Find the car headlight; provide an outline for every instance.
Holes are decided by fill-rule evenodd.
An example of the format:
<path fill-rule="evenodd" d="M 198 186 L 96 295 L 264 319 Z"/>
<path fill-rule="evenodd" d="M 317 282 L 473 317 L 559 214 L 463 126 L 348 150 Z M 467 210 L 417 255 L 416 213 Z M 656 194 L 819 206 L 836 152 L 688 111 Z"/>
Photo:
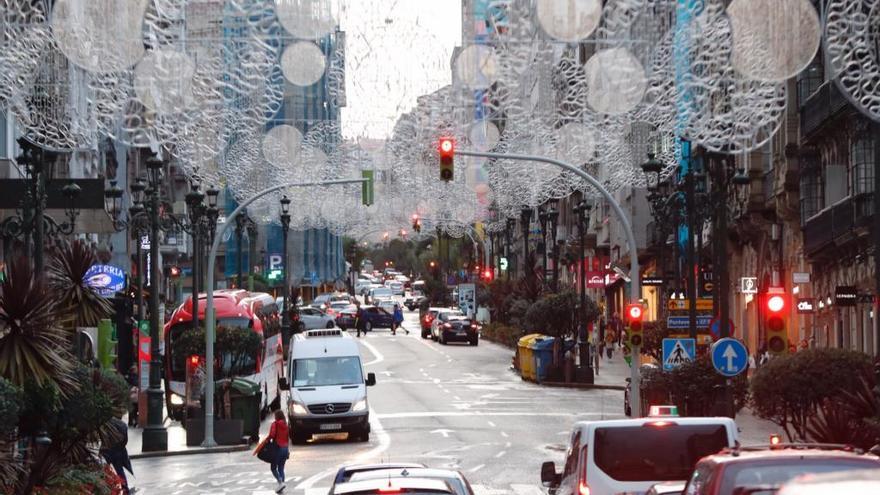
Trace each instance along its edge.
<path fill-rule="evenodd" d="M 292 405 L 292 414 L 295 415 L 304 415 L 308 414 L 308 412 L 304 405 L 297 402 L 293 402 Z"/>
<path fill-rule="evenodd" d="M 184 399 L 180 395 L 174 394 L 172 393 L 170 397 L 170 401 L 172 405 L 176 406 L 180 406 L 184 404 Z"/>
<path fill-rule="evenodd" d="M 355 403 L 352 409 L 353 412 L 356 412 L 366 410 L 367 406 L 367 403 L 366 398 L 360 400 Z"/>

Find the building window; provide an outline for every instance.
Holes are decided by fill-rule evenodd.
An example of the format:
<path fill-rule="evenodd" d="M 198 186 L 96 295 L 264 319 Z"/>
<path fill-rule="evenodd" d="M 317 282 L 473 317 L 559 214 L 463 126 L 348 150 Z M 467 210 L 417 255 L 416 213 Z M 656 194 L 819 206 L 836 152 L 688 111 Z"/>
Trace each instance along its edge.
<path fill-rule="evenodd" d="M 852 144 L 850 156 L 850 168 L 849 172 L 850 182 L 850 194 L 854 196 L 873 192 L 874 188 L 874 139 L 868 135 L 861 135 L 854 140 Z"/>
<path fill-rule="evenodd" d="M 799 106 L 803 106 L 805 102 L 811 95 L 817 91 L 824 81 L 824 68 L 822 62 L 822 54 L 820 53 L 807 68 L 800 73 L 797 80 L 797 88 L 798 102 Z"/>
<path fill-rule="evenodd" d="M 823 178 L 821 170 L 821 164 L 817 157 L 805 158 L 800 178 L 801 223 L 805 224 L 807 219 L 819 213 L 824 207 L 824 189 Z"/>

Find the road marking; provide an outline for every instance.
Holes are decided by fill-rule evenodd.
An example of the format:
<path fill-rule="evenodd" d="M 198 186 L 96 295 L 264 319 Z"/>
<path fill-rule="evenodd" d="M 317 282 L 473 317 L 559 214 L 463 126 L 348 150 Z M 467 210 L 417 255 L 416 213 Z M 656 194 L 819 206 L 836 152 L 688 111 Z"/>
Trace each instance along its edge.
<path fill-rule="evenodd" d="M 472 468 L 467 472 L 472 473 L 474 473 L 480 470 L 485 467 L 485 464 L 481 464 Z"/>
<path fill-rule="evenodd" d="M 475 415 L 505 417 L 561 417 L 568 418 L 591 417 L 603 417 L 606 419 L 620 419 L 624 418 L 624 414 L 613 414 L 597 412 L 593 413 L 580 412 L 580 413 L 515 411 L 449 411 L 423 412 L 405 412 L 378 414 L 376 417 L 380 419 L 398 419 L 428 417 L 462 417 Z M 563 432 L 564 435 L 569 432 Z"/>
<path fill-rule="evenodd" d="M 499 458 L 503 457 L 506 453 L 506 451 L 503 451 L 499 452 L 493 457 L 498 458 Z"/>
<path fill-rule="evenodd" d="M 365 367 L 373 365 L 378 363 L 384 361 L 384 355 L 373 345 L 365 341 L 361 341 L 364 346 L 368 348 L 373 355 L 374 355 L 375 359 L 371 361 L 364 364 Z"/>
<path fill-rule="evenodd" d="M 512 445 L 512 443 L 510 442 L 506 442 L 505 444 L 505 448 L 510 448 Z"/>
<path fill-rule="evenodd" d="M 455 430 L 442 429 L 438 429 L 430 432 L 432 434 L 441 434 L 444 438 L 448 438 L 449 437 L 449 433 L 451 433 Z"/>
<path fill-rule="evenodd" d="M 496 424 L 494 422 L 490 421 L 488 421 L 489 426 L 494 427 L 492 428 L 496 427 Z"/>
<path fill-rule="evenodd" d="M 544 491 L 539 487 L 534 485 L 518 484 L 511 484 L 510 487 L 516 495 L 544 495 Z"/>
<path fill-rule="evenodd" d="M 505 432 L 502 431 L 500 434 L 501 434 L 501 436 L 506 438 L 510 436 Z"/>
<path fill-rule="evenodd" d="M 459 401 L 462 399 L 458 396 L 453 396 L 453 399 L 457 401 Z"/>

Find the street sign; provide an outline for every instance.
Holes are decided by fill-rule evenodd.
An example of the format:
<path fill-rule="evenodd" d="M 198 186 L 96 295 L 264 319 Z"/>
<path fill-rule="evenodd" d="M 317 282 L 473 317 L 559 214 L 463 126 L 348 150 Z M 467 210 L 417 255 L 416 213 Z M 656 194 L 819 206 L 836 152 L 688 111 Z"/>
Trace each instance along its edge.
<path fill-rule="evenodd" d="M 641 286 L 660 286 L 664 285 L 665 281 L 663 277 L 653 276 L 642 276 Z"/>
<path fill-rule="evenodd" d="M 282 253 L 272 253 L 268 255 L 268 263 L 270 272 L 283 270 L 283 258 Z"/>
<path fill-rule="evenodd" d="M 723 376 L 732 377 L 741 373 L 746 369 L 748 362 L 748 352 L 745 346 L 738 340 L 731 338 L 725 338 L 716 342 L 713 346 L 711 351 L 712 363 L 717 372 Z"/>
<path fill-rule="evenodd" d="M 124 291 L 126 283 L 126 276 L 123 269 L 114 265 L 95 264 L 88 269 L 84 277 L 84 282 L 99 294 L 104 297 L 112 297 L 116 292 Z"/>
<path fill-rule="evenodd" d="M 667 320 L 667 328 L 672 329 L 685 329 L 689 328 L 689 316 L 669 316 Z M 708 328 L 713 317 L 709 315 L 698 315 L 696 321 L 696 328 Z"/>
<path fill-rule="evenodd" d="M 695 339 L 685 338 L 667 338 L 662 341 L 662 353 L 663 370 L 668 371 L 673 369 L 688 361 L 693 361 L 695 356 Z"/>
<path fill-rule="evenodd" d="M 499 263 L 499 267 L 501 271 L 507 271 L 508 269 L 508 259 L 505 257 L 501 257 Z"/>
<path fill-rule="evenodd" d="M 800 314 L 811 314 L 815 312 L 815 303 L 813 298 L 799 298 L 797 302 L 797 312 Z"/>
<path fill-rule="evenodd" d="M 670 299 L 666 307 L 670 310 L 686 310 L 690 307 L 688 299 Z M 713 298 L 699 298 L 696 305 L 698 311 L 709 311 L 713 310 Z"/>
<path fill-rule="evenodd" d="M 837 286 L 835 292 L 835 303 L 839 306 L 853 306 L 857 305 L 858 293 L 856 286 Z"/>
<path fill-rule="evenodd" d="M 721 338 L 721 328 L 720 321 L 721 321 L 719 317 L 714 317 L 710 323 L 709 328 L 709 332 L 713 337 L 715 341 Z M 731 318 L 728 322 L 728 327 L 729 337 L 734 336 L 735 330 L 734 324 Z"/>
<path fill-rule="evenodd" d="M 740 292 L 744 294 L 758 294 L 758 288 L 757 277 L 742 277 L 740 280 Z"/>
<path fill-rule="evenodd" d="M 792 274 L 793 284 L 803 284 L 810 283 L 811 278 L 811 274 L 808 272 L 793 272 Z"/>

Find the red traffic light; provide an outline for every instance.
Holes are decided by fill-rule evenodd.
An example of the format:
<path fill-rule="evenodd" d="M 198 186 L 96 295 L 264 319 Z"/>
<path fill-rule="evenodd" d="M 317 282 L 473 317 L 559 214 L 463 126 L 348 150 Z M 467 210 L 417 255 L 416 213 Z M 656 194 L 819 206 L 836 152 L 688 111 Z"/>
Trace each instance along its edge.
<path fill-rule="evenodd" d="M 493 276 L 492 270 L 491 270 L 488 269 L 483 272 L 483 278 L 489 281 L 491 281 Z"/>
<path fill-rule="evenodd" d="M 419 218 L 419 215 L 416 213 L 415 212 L 412 216 L 412 221 L 414 222 L 418 222 Z"/>
<path fill-rule="evenodd" d="M 191 355 L 189 359 L 190 363 L 192 366 L 196 366 L 199 364 L 200 358 L 198 355 Z"/>
<path fill-rule="evenodd" d="M 785 298 L 781 295 L 775 294 L 777 295 L 770 295 L 767 301 L 767 308 L 770 312 L 777 313 L 782 311 L 785 307 Z"/>
<path fill-rule="evenodd" d="M 449 137 L 443 137 L 439 139 L 438 147 L 441 158 L 446 157 L 452 157 L 454 154 L 454 140 Z"/>
<path fill-rule="evenodd" d="M 641 321 L 643 314 L 643 307 L 639 304 L 628 304 L 626 310 L 626 314 L 630 321 Z"/>
<path fill-rule="evenodd" d="M 169 272 L 170 276 L 173 277 L 179 277 L 181 273 L 180 267 L 176 266 L 171 266 Z"/>

